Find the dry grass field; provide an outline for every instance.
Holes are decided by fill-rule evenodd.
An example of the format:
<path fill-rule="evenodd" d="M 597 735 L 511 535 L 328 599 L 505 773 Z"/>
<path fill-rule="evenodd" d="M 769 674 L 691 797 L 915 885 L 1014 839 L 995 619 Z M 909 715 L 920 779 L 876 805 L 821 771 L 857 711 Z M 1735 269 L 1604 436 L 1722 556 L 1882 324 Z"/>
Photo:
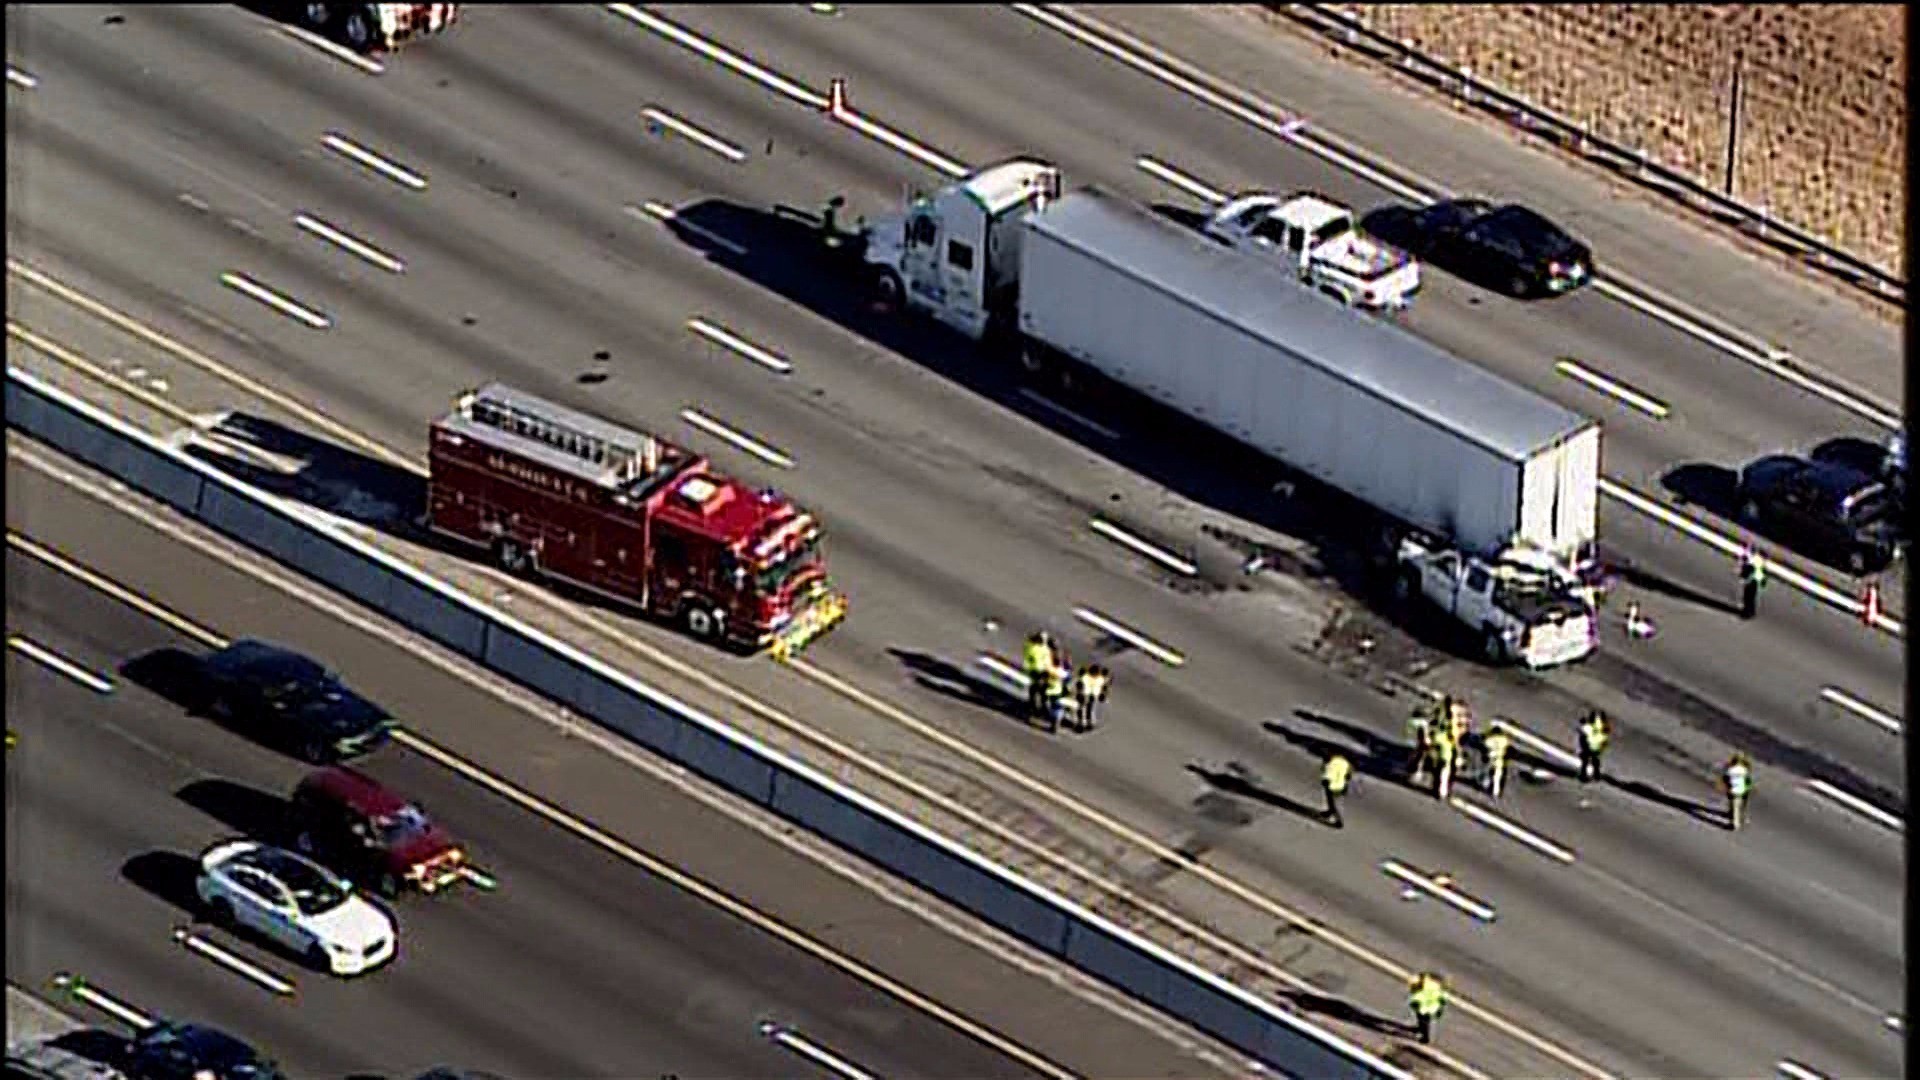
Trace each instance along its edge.
<path fill-rule="evenodd" d="M 1775 215 L 1897 274 L 1903 274 L 1907 109 L 1905 87 L 1905 13 L 1902 5 L 1523 4 L 1509 5 L 1390 4 L 1346 6 L 1371 28 L 1463 68 L 1508 92 L 1574 120 L 1609 141 L 1643 149 L 1649 158 L 1720 191 L 1724 181 L 1731 86 L 1737 53 L 1744 52 L 1743 102 L 1734 193 L 1742 202 L 1768 206 Z"/>

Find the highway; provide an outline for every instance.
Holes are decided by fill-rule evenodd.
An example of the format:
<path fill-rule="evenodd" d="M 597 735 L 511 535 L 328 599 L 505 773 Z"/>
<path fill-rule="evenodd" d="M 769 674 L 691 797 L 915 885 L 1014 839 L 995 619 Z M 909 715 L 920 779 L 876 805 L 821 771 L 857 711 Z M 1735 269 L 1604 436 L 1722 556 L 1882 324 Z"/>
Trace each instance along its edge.
<path fill-rule="evenodd" d="M 197 655 L 205 642 L 11 543 L 8 552 L 8 719 L 20 742 L 9 752 L 8 979 L 48 992 L 53 975 L 72 972 L 142 1011 L 208 1021 L 255 1041 L 299 1076 L 411 1075 L 440 1062 L 516 1076 L 927 1076 L 1214 1075 L 1213 1068 L 1143 1029 L 889 903 L 741 823 L 374 635 L 290 598 L 107 507 L 20 468 L 9 468 L 10 529 L 84 532 L 98 551 L 138 552 L 170 607 L 200 625 L 284 640 L 337 664 L 436 750 L 392 746 L 364 767 L 422 804 L 467 843 L 489 882 L 397 904 L 402 953 L 394 965 L 360 981 L 335 981 L 202 923 L 197 933 L 293 986 L 287 997 L 170 941 L 170 930 L 190 924 L 191 856 L 224 834 L 273 835 L 273 819 L 304 767 L 180 710 L 165 694 L 169 649 Z M 558 807 L 771 914 L 739 918 L 630 857 L 519 805 L 458 771 L 494 765 L 514 783 L 554 792 Z M 915 993 L 902 1000 L 838 965 L 857 962 L 798 928 L 813 925 Z M 989 1026 L 1002 1020 L 1041 1039 L 1046 1050 L 1026 1050 Z M 931 999 L 987 1034 L 957 1030 L 926 1010 Z M 817 956 L 774 935 L 799 934 Z"/>
<path fill-rule="evenodd" d="M 836 191 L 873 213 L 939 174 L 607 11 L 482 11 L 449 37 L 403 52 L 376 80 L 232 10 L 154 9 L 105 28 L 96 9 L 9 12 L 27 30 L 10 61 L 40 81 L 8 95 L 13 255 L 221 360 L 222 378 L 118 333 L 10 272 L 12 317 L 204 414 L 233 407 L 317 432 L 312 409 L 404 457 L 417 457 L 425 424 L 458 388 L 496 376 L 664 431 L 821 511 L 856 614 L 792 671 L 726 660 L 604 611 L 596 623 L 783 706 L 1046 846 L 1263 948 L 1273 965 L 1345 1004 L 1381 1043 L 1402 1002 L 1391 969 L 1321 937 L 1274 941 L 1275 911 L 1222 899 L 1217 873 L 1411 965 L 1440 967 L 1500 1018 L 1456 1012 L 1435 1061 L 1493 1072 L 1757 1074 L 1784 1056 L 1843 1075 L 1893 1072 L 1901 1051 L 1881 1023 L 1904 979 L 1893 912 L 1904 883 L 1898 837 L 1805 787 L 1813 776 L 1905 813 L 1897 738 L 1821 696 L 1829 687 L 1895 715 L 1905 692 L 1902 642 L 1779 583 L 1753 626 L 1729 618 L 1733 560 L 1616 501 L 1602 512 L 1605 543 L 1637 568 L 1635 596 L 1662 632 L 1544 681 L 1485 671 L 1398 633 L 1314 575 L 1339 554 L 1279 533 L 1297 522 L 1242 519 L 1266 488 L 1234 479 L 1231 456 L 1169 455 L 1141 422 L 1034 402 L 952 340 L 872 320 L 752 209 L 816 206 Z M 1219 188 L 1316 186 L 1368 208 L 1389 195 L 1006 10 L 845 10 L 826 18 L 798 8 L 666 10 L 665 15 L 818 91 L 844 75 L 857 109 L 963 163 L 1040 152 L 1069 173 L 1142 199 L 1200 205 L 1137 165 L 1145 154 Z M 1483 297 L 1435 273 L 1409 325 L 1608 424 L 1607 473 L 1648 498 L 1677 464 L 1722 463 L 1864 427 L 1856 415 L 1596 292 L 1536 306 Z M 1338 835 L 1257 797 L 1222 797 L 1194 772 L 1242 767 L 1266 792 L 1312 802 L 1319 750 L 1399 737 L 1408 703 L 1373 689 L 1392 675 L 1468 694 L 1481 712 L 1513 716 L 1562 745 L 1583 706 L 1606 707 L 1621 732 L 1612 767 L 1652 787 L 1575 792 L 1560 778 L 1528 786 L 1502 812 L 1579 853 L 1570 867 L 1386 781 L 1365 786 Z M 1183 654 L 1176 668 L 1134 650 L 1120 656 L 1112 727 L 1090 739 L 1048 741 L 1008 720 L 975 656 L 1013 657 L 1023 628 L 1050 622 L 1083 654 L 1095 638 L 1073 619 L 1079 607 L 1103 612 Z M 1765 825 L 1737 840 L 1658 801 L 1712 802 L 1709 777 L 1734 743 L 1760 761 Z M 1432 901 L 1406 902 L 1379 866 L 1385 858 L 1450 875 L 1500 910 L 1496 929 Z M 1199 548 L 1203 584 L 1180 583 L 1086 529 L 1096 510 L 1164 542 Z M 1062 793 L 1204 864 L 1175 874 L 1077 811 L 1034 806 L 1037 788 Z M 1596 396 L 1554 367 L 1568 356 L 1669 405 L 1659 421 Z M 1805 321 L 1769 332 L 1864 344 L 1842 352 L 1898 369 L 1890 336 Z M 238 270 L 329 316 L 315 331 L 219 283 Z M 306 213 L 405 259 L 402 275 L 330 246 L 295 223 Z M 788 455 L 778 469 L 684 424 L 696 407 Z M 721 326 L 794 364 L 783 377 L 686 329 L 691 317 Z M 427 177 L 424 190 L 362 167 L 321 143 L 331 131 Z M 1208 527 L 1277 546 L 1283 572 L 1241 577 L 1242 548 L 1205 539 Z M 653 107 L 687 119 L 736 148 L 721 155 L 639 114 Z M 957 768 L 946 736 L 1011 767 Z M 1780 552 L 1780 559 L 1851 594 L 1841 577 Z M 338 499 L 367 471 L 317 480 Z M 9 362 L 50 361 L 15 339 Z"/>

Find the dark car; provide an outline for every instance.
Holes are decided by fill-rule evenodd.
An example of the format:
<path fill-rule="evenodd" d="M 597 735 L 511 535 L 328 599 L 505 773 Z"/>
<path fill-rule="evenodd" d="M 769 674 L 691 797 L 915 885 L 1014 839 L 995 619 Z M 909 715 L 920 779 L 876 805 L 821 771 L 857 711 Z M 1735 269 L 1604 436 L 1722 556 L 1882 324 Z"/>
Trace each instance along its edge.
<path fill-rule="evenodd" d="M 329 764 L 365 754 L 387 743 L 394 721 L 383 709 L 348 689 L 337 676 L 316 661 L 281 647 L 244 639 L 210 654 L 204 662 L 209 711 L 258 735 L 263 740 L 317 764 Z"/>
<path fill-rule="evenodd" d="M 164 1022 L 142 1032 L 133 1039 L 129 1047 L 126 1072 L 135 1080 L 284 1080 L 276 1065 L 245 1042 L 212 1028 L 196 1024 Z"/>
<path fill-rule="evenodd" d="M 1495 205 L 1485 200 L 1468 198 L 1437 202 L 1413 214 L 1406 242 L 1415 255 L 1458 275 L 1502 288 L 1518 298 L 1571 292 L 1593 279 L 1594 264 L 1590 249 L 1540 214 L 1517 204 Z"/>
<path fill-rule="evenodd" d="M 1859 575 L 1886 567 L 1895 557 L 1897 537 L 1893 495 L 1885 483 L 1875 477 L 1845 465 L 1790 456 L 1775 456 L 1756 461 L 1741 471 L 1739 487 L 1741 515 L 1755 527 Z"/>
<path fill-rule="evenodd" d="M 361 772 L 336 765 L 310 775 L 298 785 L 291 800 L 295 816 L 294 843 L 299 850 L 352 880 L 370 882 L 381 895 L 395 897 L 408 888 L 431 894 L 465 876 L 466 854 L 452 836 L 429 818 L 423 810 Z"/>

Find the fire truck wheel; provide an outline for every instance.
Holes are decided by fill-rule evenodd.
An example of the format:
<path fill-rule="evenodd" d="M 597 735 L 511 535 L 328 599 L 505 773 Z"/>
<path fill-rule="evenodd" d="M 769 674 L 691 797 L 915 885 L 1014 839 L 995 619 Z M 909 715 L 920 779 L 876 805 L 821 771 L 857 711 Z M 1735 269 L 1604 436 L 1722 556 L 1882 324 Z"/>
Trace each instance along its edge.
<path fill-rule="evenodd" d="M 718 610 L 706 607 L 702 601 L 690 600 L 686 606 L 684 618 L 687 628 L 692 635 L 702 640 L 711 640 L 720 636 L 724 628 L 724 614 Z"/>
<path fill-rule="evenodd" d="M 321 3 L 305 3 L 300 6 L 302 25 L 312 31 L 323 31 L 332 19 L 329 5 Z"/>
<path fill-rule="evenodd" d="M 502 539 L 497 543 L 495 555 L 498 565 L 510 574 L 520 575 L 531 573 L 534 568 L 533 559 L 525 547 L 515 541 Z"/>

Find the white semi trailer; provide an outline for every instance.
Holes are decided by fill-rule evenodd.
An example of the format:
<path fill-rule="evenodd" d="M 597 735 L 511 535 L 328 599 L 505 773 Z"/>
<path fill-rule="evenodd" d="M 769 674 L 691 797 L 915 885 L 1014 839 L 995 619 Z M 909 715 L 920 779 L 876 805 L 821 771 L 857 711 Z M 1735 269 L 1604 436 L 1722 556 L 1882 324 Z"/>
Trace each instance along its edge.
<path fill-rule="evenodd" d="M 1489 659 L 1545 667 L 1586 657 L 1597 644 L 1594 593 L 1580 577 L 1596 538 L 1600 427 L 1587 419 L 1386 323 L 1358 316 L 1262 261 L 1215 245 L 1137 206 L 1094 190 L 1062 195 L 1059 171 L 1039 161 L 1015 160 L 984 169 L 865 228 L 860 251 L 878 300 L 931 316 L 974 338 L 999 337 L 1038 376 L 1085 367 L 1377 508 L 1393 520 L 1393 587 L 1404 598 L 1424 596 L 1479 637 Z"/>

